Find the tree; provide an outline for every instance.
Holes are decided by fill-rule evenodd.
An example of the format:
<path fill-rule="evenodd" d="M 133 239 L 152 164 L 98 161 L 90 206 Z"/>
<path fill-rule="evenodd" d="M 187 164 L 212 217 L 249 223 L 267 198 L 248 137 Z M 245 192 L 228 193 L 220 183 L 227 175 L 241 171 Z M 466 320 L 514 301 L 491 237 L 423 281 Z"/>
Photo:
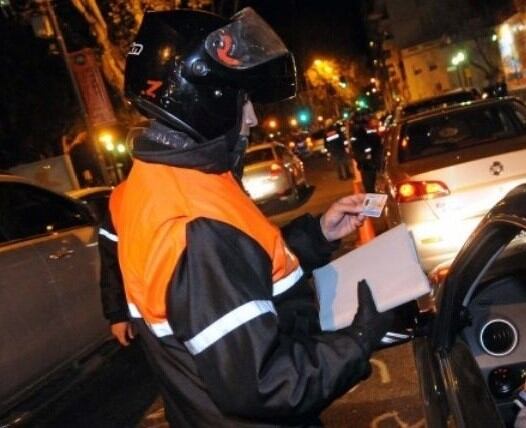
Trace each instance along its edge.
<path fill-rule="evenodd" d="M 210 9 L 213 5 L 213 0 L 112 0 L 105 2 L 101 0 L 72 0 L 73 4 L 89 25 L 90 30 L 95 39 L 100 50 L 101 64 L 103 73 L 107 81 L 118 93 L 122 94 L 124 80 L 123 76 L 125 57 L 128 48 L 141 20 L 145 10 L 170 10 L 175 8 L 184 7 L 196 9 Z"/>
<path fill-rule="evenodd" d="M 357 97 L 361 88 L 368 79 L 365 70 L 365 64 L 358 61 L 349 61 L 332 59 L 323 59 L 319 58 L 314 60 L 310 67 L 305 71 L 305 77 L 307 84 L 307 96 L 312 107 L 317 107 L 323 115 L 329 115 L 340 116 L 341 110 L 341 106 L 353 104 L 353 100 Z"/>

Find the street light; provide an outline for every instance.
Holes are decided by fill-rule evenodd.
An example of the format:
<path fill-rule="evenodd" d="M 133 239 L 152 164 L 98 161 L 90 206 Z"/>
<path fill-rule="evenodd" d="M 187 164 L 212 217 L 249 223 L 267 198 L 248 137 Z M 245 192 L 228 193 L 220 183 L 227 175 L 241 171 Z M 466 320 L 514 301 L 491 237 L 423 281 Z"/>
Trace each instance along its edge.
<path fill-rule="evenodd" d="M 457 51 L 451 60 L 451 64 L 456 68 L 458 81 L 460 87 L 464 87 L 464 79 L 462 65 L 465 62 L 467 58 L 466 54 L 462 51 Z"/>
<path fill-rule="evenodd" d="M 464 52 L 462 51 L 458 51 L 452 58 L 451 62 L 453 66 L 457 66 L 464 62 L 466 60 L 466 56 Z"/>

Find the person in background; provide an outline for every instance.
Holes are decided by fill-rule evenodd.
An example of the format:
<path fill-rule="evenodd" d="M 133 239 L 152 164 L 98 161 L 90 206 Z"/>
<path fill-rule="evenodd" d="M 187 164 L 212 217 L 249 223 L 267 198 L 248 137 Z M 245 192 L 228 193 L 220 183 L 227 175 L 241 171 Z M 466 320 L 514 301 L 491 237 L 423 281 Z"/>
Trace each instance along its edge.
<path fill-rule="evenodd" d="M 347 180 L 351 178 L 351 173 L 349 167 L 349 160 L 345 145 L 345 136 L 339 128 L 338 124 L 335 124 L 332 128 L 327 131 L 325 135 L 325 146 L 329 152 L 336 166 L 337 173 L 340 180 Z"/>
<path fill-rule="evenodd" d="M 340 198 L 321 216 L 303 215 L 279 230 L 261 212 L 242 189 L 241 176 L 250 127 L 258 122 L 251 102 L 275 102 L 295 96 L 296 76 L 293 56 L 270 27 L 252 8 L 245 8 L 229 20 L 210 13 L 185 10 L 146 13 L 126 59 L 125 92 L 130 102 L 152 121 L 133 141 L 133 165 L 127 179 L 113 191 L 110 201 L 111 219 L 118 237 L 118 256 L 130 319 L 137 330 L 161 387 L 167 419 L 171 427 L 233 427 L 320 426 L 319 414 L 324 408 L 370 374 L 369 359 L 392 323 L 392 312 L 378 313 L 366 281 L 361 281 L 358 291 L 358 311 L 351 325 L 338 331 L 321 332 L 315 293 L 309 280 L 312 270 L 327 263 L 342 238 L 362 226 L 363 193 Z"/>
<path fill-rule="evenodd" d="M 377 132 L 367 132 L 366 122 L 362 120 L 357 123 L 352 132 L 353 139 L 352 148 L 352 153 L 362 177 L 362 181 L 365 192 L 370 193 L 374 193 L 375 189 L 376 173 L 380 165 L 380 161 L 382 149 L 381 140 Z"/>

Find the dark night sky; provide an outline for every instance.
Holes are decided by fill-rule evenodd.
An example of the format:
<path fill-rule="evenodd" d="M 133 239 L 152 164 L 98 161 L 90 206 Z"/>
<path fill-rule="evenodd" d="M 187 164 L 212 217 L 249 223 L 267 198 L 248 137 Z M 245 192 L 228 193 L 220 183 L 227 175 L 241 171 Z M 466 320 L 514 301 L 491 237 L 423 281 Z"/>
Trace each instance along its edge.
<path fill-rule="evenodd" d="M 266 20 L 270 23 L 296 57 L 298 64 L 307 64 L 316 56 L 348 57 L 364 54 L 366 50 L 366 38 L 360 13 L 361 0 L 240 0 L 239 7 L 251 6 Z"/>
<path fill-rule="evenodd" d="M 11 42 L 0 44 L 0 52 L 4 59 L 0 67 L 0 78 L 10 84 L 5 88 L 0 106 L 0 170 L 18 162 L 36 160 L 45 152 L 46 156 L 58 149 L 59 136 L 68 129 L 73 116 L 78 116 L 76 98 L 67 84 L 68 80 L 61 57 L 48 54 L 48 42 L 35 39 L 30 27 L 18 25 L 16 20 L 0 20 L 0 35 L 2 40 Z M 268 21 L 295 55 L 299 74 L 317 56 L 328 58 L 348 58 L 365 53 L 366 45 L 359 7 L 363 0 L 238 0 L 238 9 L 251 5 L 264 19 Z M 225 5 L 233 5 L 234 1 L 225 1 Z M 64 0 L 59 5 L 69 4 Z"/>

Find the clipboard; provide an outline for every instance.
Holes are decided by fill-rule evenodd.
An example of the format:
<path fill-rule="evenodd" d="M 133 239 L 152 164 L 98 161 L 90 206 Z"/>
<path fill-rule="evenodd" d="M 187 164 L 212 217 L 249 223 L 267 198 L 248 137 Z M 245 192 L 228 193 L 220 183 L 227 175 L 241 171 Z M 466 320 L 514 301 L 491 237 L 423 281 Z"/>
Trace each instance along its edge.
<path fill-rule="evenodd" d="M 376 305 L 379 312 L 384 312 L 422 296 L 430 292 L 430 285 L 428 279 L 419 262 L 413 238 L 406 225 L 402 223 L 378 236 L 371 241 L 345 254 L 326 265 L 313 271 L 314 282 L 319 302 L 320 309 L 319 313 L 321 328 L 325 331 L 334 331 L 350 325 L 357 311 L 358 304 L 357 293 L 357 285 L 360 280 L 365 279 L 369 285 Z"/>

